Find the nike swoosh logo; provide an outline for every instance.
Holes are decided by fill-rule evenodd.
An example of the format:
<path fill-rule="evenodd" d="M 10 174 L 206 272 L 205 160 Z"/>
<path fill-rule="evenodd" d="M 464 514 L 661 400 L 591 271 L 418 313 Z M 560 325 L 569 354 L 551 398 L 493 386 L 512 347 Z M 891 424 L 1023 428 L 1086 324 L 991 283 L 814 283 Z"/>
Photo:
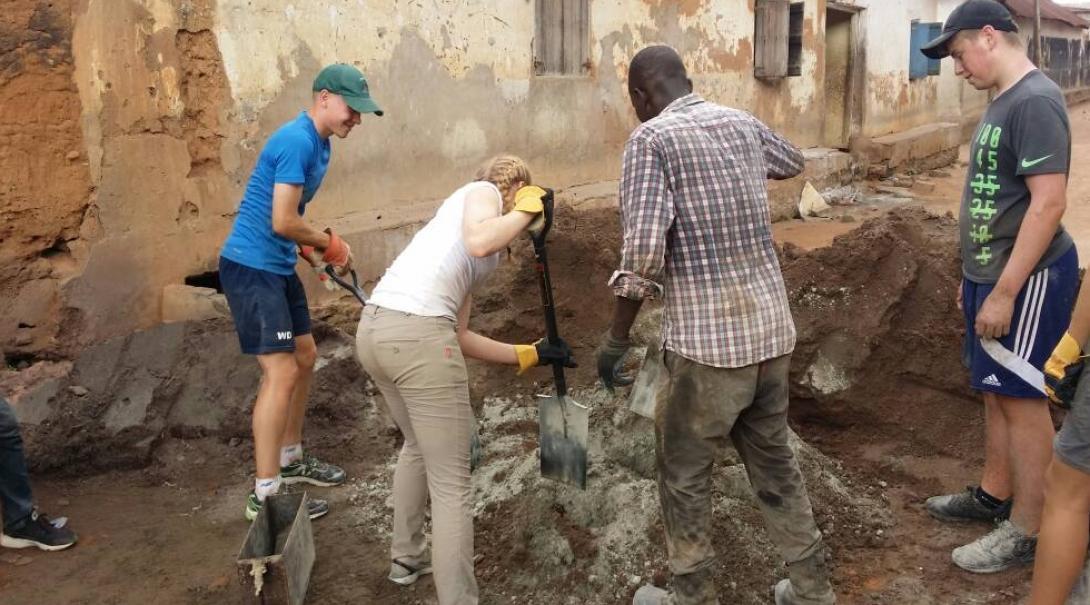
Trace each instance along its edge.
<path fill-rule="evenodd" d="M 1023 159 L 1021 163 L 1021 168 L 1030 168 L 1052 157 L 1055 154 L 1051 154 L 1031 161 L 1032 160 Z"/>

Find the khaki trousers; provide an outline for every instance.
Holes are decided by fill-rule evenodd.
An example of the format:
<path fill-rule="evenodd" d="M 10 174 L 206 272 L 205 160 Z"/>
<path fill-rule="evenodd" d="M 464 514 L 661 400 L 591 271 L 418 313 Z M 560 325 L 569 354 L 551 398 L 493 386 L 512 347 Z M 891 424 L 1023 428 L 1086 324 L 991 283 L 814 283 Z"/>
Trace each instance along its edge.
<path fill-rule="evenodd" d="M 473 570 L 473 515 L 470 455 L 472 420 L 466 365 L 458 344 L 454 322 L 446 318 L 417 316 L 369 305 L 364 310 L 357 332 L 357 350 L 361 363 L 383 395 L 391 415 L 405 438 L 398 460 L 393 485 L 394 522 L 391 558 L 415 561 L 428 559 L 423 517 L 429 496 L 432 503 L 432 566 L 440 605 L 475 605 L 478 601 L 478 589 Z"/>
<path fill-rule="evenodd" d="M 678 605 L 711 605 L 719 602 L 711 576 L 716 555 L 711 540 L 712 466 L 719 456 L 717 450 L 729 438 L 739 454 L 764 517 L 768 534 L 789 566 L 823 553 L 821 534 L 816 525 L 804 481 L 792 450 L 788 445 L 787 417 L 790 355 L 739 368 L 710 367 L 666 351 L 664 361 L 669 378 L 660 382 L 655 411 L 657 477 L 670 563 L 674 575 L 675 601 Z M 817 592 L 829 587 L 823 564 L 813 575 L 821 576 L 799 583 Z"/>

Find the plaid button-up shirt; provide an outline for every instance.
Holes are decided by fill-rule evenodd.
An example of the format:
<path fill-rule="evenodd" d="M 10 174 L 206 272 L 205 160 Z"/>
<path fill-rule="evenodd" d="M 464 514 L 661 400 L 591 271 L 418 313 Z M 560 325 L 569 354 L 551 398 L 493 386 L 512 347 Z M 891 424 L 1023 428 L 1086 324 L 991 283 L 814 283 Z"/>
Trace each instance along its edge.
<path fill-rule="evenodd" d="M 802 152 L 748 113 L 710 103 L 694 93 L 675 100 L 659 116 L 641 125 L 631 135 L 625 147 L 620 192 L 620 208 L 624 238 L 620 268 L 608 281 L 616 295 L 632 299 L 664 296 L 662 348 L 703 364 L 718 367 L 743 367 L 792 352 L 796 334 L 772 237 L 766 179 L 796 176 L 804 167 Z"/>

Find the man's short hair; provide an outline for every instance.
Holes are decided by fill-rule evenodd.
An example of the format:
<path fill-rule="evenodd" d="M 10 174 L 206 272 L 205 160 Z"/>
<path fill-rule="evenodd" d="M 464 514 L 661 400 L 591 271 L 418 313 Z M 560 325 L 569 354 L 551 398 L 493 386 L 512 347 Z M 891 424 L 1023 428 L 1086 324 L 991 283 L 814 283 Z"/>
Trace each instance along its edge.
<path fill-rule="evenodd" d="M 1017 48 L 1025 48 L 1025 43 L 1019 34 L 1020 33 L 1007 31 L 995 30 L 1006 43 Z M 978 29 L 967 29 L 959 31 L 957 35 L 966 38 L 973 39 L 977 38 L 982 30 Z"/>

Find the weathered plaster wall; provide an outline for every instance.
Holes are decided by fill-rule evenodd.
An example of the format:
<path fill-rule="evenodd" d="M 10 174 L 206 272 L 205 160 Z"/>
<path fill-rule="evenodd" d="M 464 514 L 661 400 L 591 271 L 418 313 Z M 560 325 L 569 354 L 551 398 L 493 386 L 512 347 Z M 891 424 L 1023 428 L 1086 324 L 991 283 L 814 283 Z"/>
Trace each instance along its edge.
<path fill-rule="evenodd" d="M 942 60 L 941 73 L 937 78 L 938 94 L 937 120 L 963 124 L 964 129 L 973 129 L 986 108 L 989 98 L 987 91 L 978 91 L 962 78 L 955 75 L 953 61 L 948 58 Z M 935 20 L 944 22 L 950 14 L 963 0 L 939 0 Z"/>
<path fill-rule="evenodd" d="M 560 184 L 597 180 L 618 170 L 619 151 L 634 122 L 623 84 L 628 60 L 635 51 L 649 43 L 668 43 L 681 50 L 700 92 L 719 102 L 750 108 L 806 145 L 816 144 L 821 135 L 802 125 L 819 114 L 814 86 L 822 76 L 814 46 L 817 2 L 807 6 L 807 46 L 802 77 L 765 85 L 752 78 L 752 3 L 716 1 L 592 0 L 590 22 L 592 70 L 587 76 L 533 77 L 534 14 L 532 1 L 448 0 L 426 3 L 384 1 L 303 5 L 286 0 L 265 2 L 257 13 L 245 0 L 220 0 L 217 36 L 240 120 L 256 119 L 261 125 L 244 147 L 256 150 L 265 134 L 297 111 L 307 101 L 309 80 L 320 66 L 336 60 L 356 62 L 371 79 L 373 92 L 389 111 L 383 119 L 368 119 L 359 133 L 335 146 L 336 159 L 314 211 L 319 218 L 354 213 L 372 214 L 404 200 L 436 199 L 463 180 L 480 160 L 499 151 L 511 151 L 527 157 L 541 180 Z"/>
<path fill-rule="evenodd" d="M 63 286 L 62 299 L 74 322 L 68 343 L 81 344 L 158 322 L 162 286 L 183 281 L 186 276 L 213 262 L 217 245 L 226 233 L 239 190 L 239 134 L 252 126 L 233 118 L 231 98 L 215 38 L 216 11 L 211 0 L 86 0 L 77 12 L 73 43 L 76 50 L 75 78 L 82 104 L 82 126 L 91 175 L 97 194 L 93 209 L 93 233 L 76 259 L 79 271 Z"/>
<path fill-rule="evenodd" d="M 863 136 L 874 137 L 909 129 L 935 120 L 934 109 L 938 101 L 938 77 L 929 77 L 909 80 L 909 61 L 911 22 L 914 18 L 926 22 L 937 21 L 936 8 L 937 0 L 920 0 L 913 2 L 891 2 L 887 0 L 859 0 L 854 4 L 867 7 L 863 13 L 866 20 L 867 42 L 867 71 Z"/>
<path fill-rule="evenodd" d="M 1 20 L 3 131 L 13 137 L 0 154 L 5 181 L 1 249 L 5 261 L 0 286 L 16 307 L 0 321 L 0 348 L 10 355 L 63 354 L 66 349 L 159 322 L 162 287 L 215 268 L 218 247 L 230 226 L 245 181 L 267 134 L 307 105 L 311 79 L 322 65 L 336 61 L 355 63 L 369 76 L 374 94 L 388 112 L 383 118 L 370 117 L 348 140 L 334 142 L 334 161 L 309 218 L 371 237 L 357 236 L 370 275 L 378 274 L 405 241 L 413 222 L 421 219 L 486 156 L 506 150 L 527 157 L 539 181 L 559 187 L 617 177 L 623 142 L 636 123 L 625 92 L 626 63 L 639 48 L 651 43 L 667 43 L 681 50 L 699 91 L 713 100 L 751 110 L 804 147 L 821 143 L 823 60 L 821 52 L 824 0 L 806 2 L 802 76 L 762 83 L 752 77 L 753 0 L 590 0 L 590 70 L 581 76 L 533 76 L 534 0 L 337 0 L 322 3 L 234 0 L 13 0 Z M 36 124 L 17 116 L 37 108 L 43 118 Z"/>

